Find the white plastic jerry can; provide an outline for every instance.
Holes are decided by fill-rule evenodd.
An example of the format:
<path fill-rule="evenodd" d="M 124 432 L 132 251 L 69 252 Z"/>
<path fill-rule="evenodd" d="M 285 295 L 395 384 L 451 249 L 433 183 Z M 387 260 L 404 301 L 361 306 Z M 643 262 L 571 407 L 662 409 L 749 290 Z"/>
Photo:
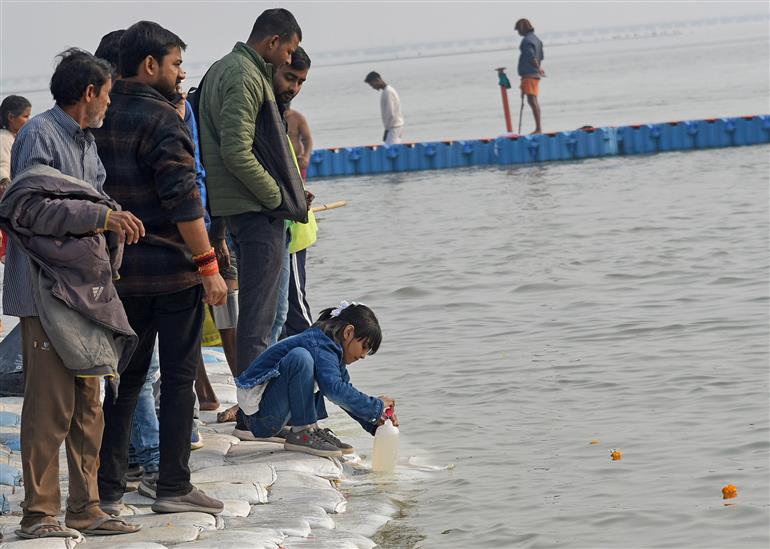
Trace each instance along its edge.
<path fill-rule="evenodd" d="M 385 413 L 388 419 L 382 425 L 377 428 L 374 439 L 374 444 L 372 458 L 372 470 L 379 472 L 392 472 L 395 468 L 398 456 L 399 429 L 394 426 L 390 418 L 393 413 L 392 408 L 388 408 Z"/>

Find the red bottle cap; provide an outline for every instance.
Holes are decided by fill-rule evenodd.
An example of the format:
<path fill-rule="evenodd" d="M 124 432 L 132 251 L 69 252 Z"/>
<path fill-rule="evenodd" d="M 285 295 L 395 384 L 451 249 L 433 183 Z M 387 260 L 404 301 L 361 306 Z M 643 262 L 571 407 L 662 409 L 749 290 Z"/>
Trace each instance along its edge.
<path fill-rule="evenodd" d="M 392 418 L 394 411 L 392 407 L 388 407 L 385 411 L 385 416 L 388 418 Z"/>

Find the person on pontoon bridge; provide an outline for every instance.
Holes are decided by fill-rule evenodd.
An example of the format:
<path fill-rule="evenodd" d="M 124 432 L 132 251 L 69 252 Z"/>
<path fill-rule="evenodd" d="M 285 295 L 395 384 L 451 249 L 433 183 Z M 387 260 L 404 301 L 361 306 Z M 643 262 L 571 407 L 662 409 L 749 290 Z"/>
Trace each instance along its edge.
<path fill-rule="evenodd" d="M 347 366 L 377 351 L 381 342 L 381 329 L 373 311 L 363 304 L 342 302 L 338 307 L 325 309 L 311 327 L 297 335 L 287 338 L 268 348 L 235 380 L 239 407 L 239 417 L 259 440 L 283 442 L 285 449 L 326 457 L 337 457 L 355 452 L 353 447 L 339 440 L 330 429 L 317 427 L 317 420 L 328 417 L 325 407 L 324 397 L 342 408 L 372 435 L 385 420 L 385 413 L 388 408 L 395 410 L 395 400 L 388 396 L 373 397 L 361 392 L 351 384 Z M 394 425 L 399 425 L 395 413 L 392 418 Z"/>

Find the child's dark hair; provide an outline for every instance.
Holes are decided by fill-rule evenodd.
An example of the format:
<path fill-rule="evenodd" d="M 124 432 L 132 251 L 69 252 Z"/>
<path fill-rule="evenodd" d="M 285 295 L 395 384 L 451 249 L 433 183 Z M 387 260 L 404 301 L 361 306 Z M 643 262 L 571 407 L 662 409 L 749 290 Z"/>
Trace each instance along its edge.
<path fill-rule="evenodd" d="M 353 325 L 355 332 L 355 338 L 364 340 L 366 346 L 369 350 L 368 354 L 372 355 L 376 353 L 381 343 L 382 337 L 381 330 L 377 319 L 373 311 L 363 304 L 352 303 L 343 308 L 339 307 L 335 308 L 328 308 L 321 311 L 317 320 L 312 326 L 319 328 L 332 340 L 341 344 L 343 339 L 342 332 L 347 325 Z"/>

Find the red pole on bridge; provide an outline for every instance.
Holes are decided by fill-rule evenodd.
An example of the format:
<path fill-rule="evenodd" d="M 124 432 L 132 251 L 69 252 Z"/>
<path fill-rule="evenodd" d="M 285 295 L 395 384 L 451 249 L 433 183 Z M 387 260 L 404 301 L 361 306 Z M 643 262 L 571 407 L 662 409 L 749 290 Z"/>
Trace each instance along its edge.
<path fill-rule="evenodd" d="M 511 85 L 507 76 L 505 73 L 505 67 L 502 67 L 495 69 L 498 73 L 499 83 L 501 91 L 506 128 L 508 133 L 512 133 L 512 123 L 510 113 L 507 90 L 511 88 Z"/>

